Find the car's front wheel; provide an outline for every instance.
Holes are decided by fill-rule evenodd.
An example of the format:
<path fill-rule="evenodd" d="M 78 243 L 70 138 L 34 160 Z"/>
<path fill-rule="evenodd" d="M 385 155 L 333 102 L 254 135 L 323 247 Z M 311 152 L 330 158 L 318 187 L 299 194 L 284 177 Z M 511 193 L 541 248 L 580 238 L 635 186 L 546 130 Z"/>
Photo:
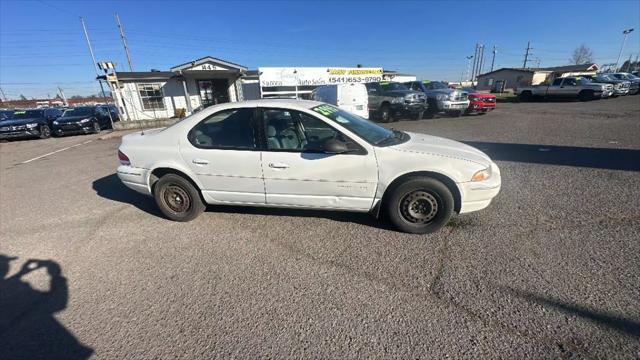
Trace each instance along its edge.
<path fill-rule="evenodd" d="M 100 133 L 101 129 L 101 126 L 100 125 L 97 121 L 93 123 L 93 133 L 98 134 L 96 133 Z"/>
<path fill-rule="evenodd" d="M 450 190 L 441 182 L 433 178 L 425 177 L 414 177 L 407 180 L 395 188 L 386 202 L 386 212 L 390 220 L 394 226 L 403 232 L 421 234 L 432 233 L 439 230 L 448 222 L 452 215 L 454 210 L 454 199 Z"/>
<path fill-rule="evenodd" d="M 44 124 L 40 126 L 39 138 L 41 139 L 45 139 L 50 137 L 51 135 L 51 130 L 49 126 L 45 124 Z"/>
<path fill-rule="evenodd" d="M 154 198 L 159 208 L 166 217 L 172 220 L 182 222 L 193 220 L 203 212 L 206 207 L 201 198 L 198 189 L 189 181 L 181 176 L 174 174 L 168 174 L 161 177 L 154 186 Z"/>

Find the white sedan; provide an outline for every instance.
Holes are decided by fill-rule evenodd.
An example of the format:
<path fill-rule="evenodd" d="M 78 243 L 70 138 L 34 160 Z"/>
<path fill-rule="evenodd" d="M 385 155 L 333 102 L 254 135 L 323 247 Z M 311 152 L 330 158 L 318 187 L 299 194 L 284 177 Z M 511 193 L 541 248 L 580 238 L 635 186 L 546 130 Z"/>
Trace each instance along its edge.
<path fill-rule="evenodd" d="M 191 221 L 205 210 L 206 204 L 281 207 L 372 212 L 377 218 L 382 212 L 401 231 L 413 233 L 430 233 L 443 227 L 454 213 L 466 213 L 486 208 L 500 190 L 501 180 L 499 169 L 487 155 L 474 148 L 452 140 L 421 134 L 390 130 L 333 106 L 319 102 L 290 100 L 258 100 L 223 104 L 210 107 L 167 128 L 151 130 L 125 136 L 119 149 L 120 164 L 117 173 L 122 182 L 131 189 L 154 197 L 159 208 L 167 218 L 177 221 Z"/>

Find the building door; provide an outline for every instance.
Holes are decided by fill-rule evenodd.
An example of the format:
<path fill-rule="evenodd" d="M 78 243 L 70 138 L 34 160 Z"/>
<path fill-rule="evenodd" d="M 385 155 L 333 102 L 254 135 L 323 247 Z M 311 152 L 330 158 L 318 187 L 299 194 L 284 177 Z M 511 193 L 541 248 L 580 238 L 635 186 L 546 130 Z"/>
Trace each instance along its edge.
<path fill-rule="evenodd" d="M 207 107 L 212 105 L 229 102 L 228 85 L 228 79 L 213 79 L 211 80 L 198 80 L 198 86 L 203 107 Z"/>

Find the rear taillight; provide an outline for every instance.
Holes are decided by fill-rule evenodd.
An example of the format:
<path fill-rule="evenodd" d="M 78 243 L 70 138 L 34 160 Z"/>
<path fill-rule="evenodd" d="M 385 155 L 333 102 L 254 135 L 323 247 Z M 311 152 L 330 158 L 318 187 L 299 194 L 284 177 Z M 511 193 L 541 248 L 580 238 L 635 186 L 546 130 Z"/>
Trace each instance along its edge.
<path fill-rule="evenodd" d="M 126 154 L 125 154 L 119 150 L 118 151 L 118 156 L 120 164 L 125 165 L 130 165 L 130 161 Z"/>

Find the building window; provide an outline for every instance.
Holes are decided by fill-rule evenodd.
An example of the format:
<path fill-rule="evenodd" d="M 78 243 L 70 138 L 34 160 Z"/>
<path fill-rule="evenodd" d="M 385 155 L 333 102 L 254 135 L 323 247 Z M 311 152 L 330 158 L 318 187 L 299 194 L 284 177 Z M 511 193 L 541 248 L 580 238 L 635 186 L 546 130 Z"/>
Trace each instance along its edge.
<path fill-rule="evenodd" d="M 160 84 L 138 84 L 138 89 L 141 99 L 144 110 L 165 110 L 164 98 Z"/>

